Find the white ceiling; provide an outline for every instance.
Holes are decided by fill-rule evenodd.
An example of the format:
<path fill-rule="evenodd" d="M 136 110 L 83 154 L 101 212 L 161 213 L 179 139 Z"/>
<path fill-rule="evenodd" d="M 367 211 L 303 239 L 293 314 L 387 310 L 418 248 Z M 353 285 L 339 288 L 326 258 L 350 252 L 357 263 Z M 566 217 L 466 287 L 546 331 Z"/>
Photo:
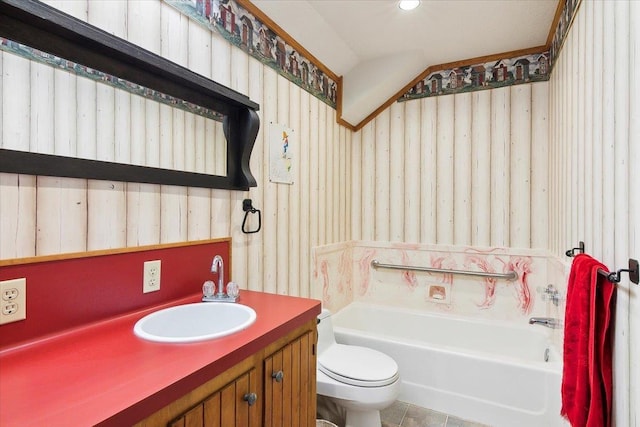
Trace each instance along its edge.
<path fill-rule="evenodd" d="M 353 125 L 357 125 L 429 66 L 545 45 L 559 0 L 423 0 L 418 8 L 409 12 L 398 9 L 396 0 L 251 0 L 254 4 L 335 74 L 343 76 L 343 91 L 342 118 Z"/>

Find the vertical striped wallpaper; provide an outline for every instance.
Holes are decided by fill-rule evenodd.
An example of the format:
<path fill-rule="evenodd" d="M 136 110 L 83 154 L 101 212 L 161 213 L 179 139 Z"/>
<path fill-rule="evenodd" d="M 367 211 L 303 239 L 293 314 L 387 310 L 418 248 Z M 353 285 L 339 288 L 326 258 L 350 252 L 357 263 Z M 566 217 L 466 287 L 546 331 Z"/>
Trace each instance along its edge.
<path fill-rule="evenodd" d="M 353 239 L 455 245 L 525 248 L 546 248 L 548 243 L 547 223 L 548 213 L 548 82 L 541 82 L 491 90 L 421 99 L 394 104 L 352 137 L 350 172 L 352 180 L 351 217 Z"/>
<path fill-rule="evenodd" d="M 245 94 L 260 105 L 261 129 L 250 161 L 259 186 L 247 192 L 9 174 L 0 174 L 0 259 L 5 259 L 231 236 L 233 240 L 233 278 L 244 288 L 309 296 L 310 247 L 348 240 L 349 176 L 351 132 L 337 125 L 335 111 L 224 40 L 160 1 L 51 1 L 47 3 Z M 3 146 L 44 152 L 208 171 L 221 167 L 211 162 L 221 157 L 210 140 L 221 132 L 214 122 L 12 55 L 2 52 L 0 59 L 2 112 L 0 126 Z M 268 176 L 268 125 L 272 121 L 295 128 L 294 185 L 272 184 Z M 246 235 L 241 232 L 243 198 L 251 198 L 255 207 L 262 210 L 263 226 L 261 233 Z"/>
<path fill-rule="evenodd" d="M 558 257 L 563 257 L 564 250 L 576 246 L 581 239 L 585 242 L 586 252 L 599 259 L 612 269 L 626 268 L 628 258 L 640 258 L 640 203 L 638 195 L 640 154 L 640 86 L 638 71 L 640 64 L 640 3 L 633 1 L 583 1 L 553 70 L 550 82 L 550 219 L 550 250 Z M 637 426 L 640 419 L 640 313 L 639 287 L 628 282 L 628 276 L 624 275 L 618 289 L 615 319 L 614 382 L 614 424 L 620 426 Z"/>
<path fill-rule="evenodd" d="M 625 267 L 628 257 L 640 257 L 640 210 L 637 192 L 640 157 L 639 90 L 640 3 L 629 1 L 584 1 L 548 82 L 395 103 L 355 134 L 336 124 L 336 112 L 239 50 L 159 1 L 96 2 L 51 0 L 47 3 L 197 71 L 248 96 L 260 105 L 261 128 L 250 163 L 259 187 L 243 192 L 7 174 L 0 175 L 0 259 L 230 236 L 233 240 L 233 278 L 244 288 L 309 296 L 311 247 L 350 240 L 398 241 L 431 244 L 548 249 L 557 257 L 584 239 L 588 251 L 613 268 Z M 216 131 L 201 119 L 2 52 L 0 63 L 1 131 L 3 145 L 132 162 L 144 159 L 148 164 L 205 167 L 216 154 L 208 151 L 202 139 Z M 640 406 L 640 304 L 637 286 L 619 293 L 616 317 L 616 425 L 634 425 Z M 269 183 L 267 129 L 270 122 L 285 124 L 297 131 L 294 185 Z M 252 198 L 254 206 L 262 210 L 263 230 L 247 236 L 241 232 L 243 198 Z"/>

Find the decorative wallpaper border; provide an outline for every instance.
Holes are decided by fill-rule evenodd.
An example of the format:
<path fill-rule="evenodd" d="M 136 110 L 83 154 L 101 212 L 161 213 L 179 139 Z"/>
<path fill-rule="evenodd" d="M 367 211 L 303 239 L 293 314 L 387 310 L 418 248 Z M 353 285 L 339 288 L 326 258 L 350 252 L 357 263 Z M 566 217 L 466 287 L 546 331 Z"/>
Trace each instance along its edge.
<path fill-rule="evenodd" d="M 507 86 L 548 80 L 550 71 L 549 62 L 549 51 L 541 53 L 503 59 L 432 72 L 418 82 L 398 99 L 398 102 L 427 97 L 445 95 L 491 89 Z"/>
<path fill-rule="evenodd" d="M 555 61 L 561 49 L 567 34 L 573 22 L 575 16 L 583 0 L 564 0 L 564 6 L 555 28 L 553 39 L 549 48 L 550 50 L 550 64 L 551 68 L 555 65 Z"/>
<path fill-rule="evenodd" d="M 248 11 L 233 0 L 163 0 L 169 5 L 209 29 L 218 33 L 231 43 L 266 65 L 277 71 L 281 75 L 335 109 L 338 89 L 337 83 L 317 66 L 298 52 L 282 38 Z"/>
<path fill-rule="evenodd" d="M 220 113 L 166 94 L 91 68 L 56 56 L 8 39 L 0 37 L 0 50 L 17 55 L 26 59 L 51 66 L 56 69 L 62 70 L 119 89 L 138 95 L 151 100 L 220 122 L 224 120 L 224 116 Z"/>

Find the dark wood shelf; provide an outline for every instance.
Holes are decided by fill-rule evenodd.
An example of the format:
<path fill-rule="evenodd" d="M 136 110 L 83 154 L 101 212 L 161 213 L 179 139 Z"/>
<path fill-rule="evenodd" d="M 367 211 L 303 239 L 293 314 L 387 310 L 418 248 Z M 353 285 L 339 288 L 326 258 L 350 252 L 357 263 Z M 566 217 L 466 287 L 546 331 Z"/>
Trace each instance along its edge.
<path fill-rule="evenodd" d="M 221 113 L 224 115 L 224 132 L 227 139 L 227 176 L 213 176 L 146 167 L 31 153 L 17 153 L 10 150 L 0 150 L 0 171 L 40 175 L 94 178 L 96 173 L 104 177 L 99 179 L 243 190 L 257 185 L 249 167 L 249 161 L 259 128 L 258 105 L 246 96 L 189 70 L 164 58 L 35 0 L 0 0 L 0 36 L 68 60 Z"/>

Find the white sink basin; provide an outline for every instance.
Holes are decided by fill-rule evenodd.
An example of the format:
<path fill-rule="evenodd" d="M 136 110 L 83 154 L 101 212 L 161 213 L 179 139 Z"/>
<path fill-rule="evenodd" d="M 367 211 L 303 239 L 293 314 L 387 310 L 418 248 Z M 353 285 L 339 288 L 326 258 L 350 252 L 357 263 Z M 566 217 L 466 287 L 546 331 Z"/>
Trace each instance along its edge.
<path fill-rule="evenodd" d="M 168 308 L 151 313 L 139 320 L 134 327 L 134 332 L 138 337 L 152 341 L 170 343 L 183 343 L 207 340 L 229 335 L 245 329 L 255 322 L 256 314 L 254 310 L 247 306 L 234 303 L 201 303 L 187 304 Z"/>

